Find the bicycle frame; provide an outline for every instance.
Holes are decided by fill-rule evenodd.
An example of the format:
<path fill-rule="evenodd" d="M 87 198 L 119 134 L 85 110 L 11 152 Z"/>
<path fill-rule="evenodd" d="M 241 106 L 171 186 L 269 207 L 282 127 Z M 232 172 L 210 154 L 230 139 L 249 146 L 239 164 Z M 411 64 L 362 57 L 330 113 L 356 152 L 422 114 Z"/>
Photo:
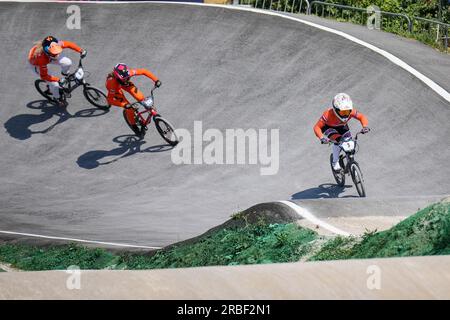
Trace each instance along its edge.
<path fill-rule="evenodd" d="M 79 80 L 75 77 L 75 74 L 78 69 L 81 68 L 82 68 L 82 59 L 80 59 L 79 62 L 78 67 L 77 67 L 75 72 L 72 73 L 67 76 L 66 75 L 67 83 L 67 87 L 61 88 L 64 93 L 69 94 L 73 91 L 80 86 L 84 86 L 87 84 L 86 83 L 83 76 L 83 79 Z M 71 84 L 74 83 L 73 85 Z"/>
<path fill-rule="evenodd" d="M 353 140 L 355 144 L 355 145 L 354 149 L 350 152 L 346 152 L 343 148 L 341 144 L 335 140 L 332 141 L 333 143 L 338 144 L 342 152 L 344 153 L 346 161 L 344 166 L 342 166 L 345 174 L 349 173 L 349 170 L 352 163 L 355 162 L 354 157 L 357 151 L 356 150 L 358 149 L 356 149 L 358 145 L 357 141 L 358 139 L 358 135 L 362 132 L 358 132 Z"/>
<path fill-rule="evenodd" d="M 146 126 L 151 123 L 151 119 L 158 114 L 155 109 L 151 108 L 150 108 L 138 113 L 137 114 L 137 115 L 140 119 L 142 124 L 145 126 Z M 146 118 L 142 115 L 146 113 L 149 113 L 147 117 Z"/>
<path fill-rule="evenodd" d="M 142 125 L 146 126 L 151 123 L 151 119 L 158 114 L 154 106 L 154 90 L 157 88 L 155 87 L 152 88 L 150 96 L 153 102 L 152 106 L 148 108 L 141 102 L 139 102 L 133 103 L 143 106 L 145 110 L 137 113 L 137 115 L 141 121 Z M 146 117 L 142 116 L 148 112 L 148 116 Z"/>
<path fill-rule="evenodd" d="M 339 139 L 339 143 L 335 140 L 329 141 L 335 144 L 340 148 L 339 153 L 339 162 L 341 169 L 337 170 L 334 169 L 333 156 L 334 155 L 330 155 L 330 160 L 331 168 L 334 178 L 339 186 L 345 187 L 345 177 L 348 173 L 350 175 L 360 197 L 365 197 L 366 195 L 363 176 L 359 165 L 355 159 L 355 155 L 359 150 L 357 141 L 359 133 L 363 134 L 365 132 L 361 131 L 356 134 L 355 138 L 352 138 L 350 132 L 348 132 Z M 343 151 L 344 155 L 341 154 Z"/>
<path fill-rule="evenodd" d="M 350 167 L 351 165 L 354 161 L 354 152 L 350 153 L 344 151 L 346 162 L 345 161 L 345 166 L 343 168 L 345 174 L 349 173 Z"/>

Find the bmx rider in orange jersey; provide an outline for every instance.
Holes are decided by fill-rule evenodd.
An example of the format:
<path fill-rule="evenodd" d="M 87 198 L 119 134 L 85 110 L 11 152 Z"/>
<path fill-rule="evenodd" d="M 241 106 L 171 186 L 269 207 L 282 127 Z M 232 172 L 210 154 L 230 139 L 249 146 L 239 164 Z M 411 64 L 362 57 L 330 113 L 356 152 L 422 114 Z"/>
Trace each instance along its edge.
<path fill-rule="evenodd" d="M 349 95 L 345 93 L 339 93 L 334 98 L 332 102 L 332 108 L 327 109 L 322 115 L 315 125 L 314 130 L 315 135 L 320 139 L 321 143 L 328 143 L 332 140 L 339 143 L 342 137 L 345 136 L 351 135 L 348 123 L 352 118 L 359 120 L 363 128 L 360 132 L 364 134 L 369 132 L 368 121 L 367 117 L 353 108 L 353 103 Z M 332 147 L 333 161 L 333 170 L 338 171 L 342 169 L 339 163 L 339 158 L 340 148 L 335 142 Z"/>
<path fill-rule="evenodd" d="M 65 82 L 65 78 L 60 79 L 60 78 L 48 74 L 48 64 L 53 64 L 61 66 L 61 73 L 64 77 L 67 76 L 72 63 L 71 59 L 65 56 L 62 52 L 64 48 L 69 48 L 79 53 L 81 58 L 83 58 L 87 55 L 87 51 L 82 49 L 75 43 L 68 41 L 58 41 L 54 36 L 48 36 L 43 40 L 36 43 L 29 52 L 28 59 L 31 67 L 36 74 L 40 75 L 41 79 L 46 81 L 50 91 L 56 103 L 61 106 L 65 106 L 65 102 L 60 100 L 60 95 L 59 91 L 61 87 Z"/>
<path fill-rule="evenodd" d="M 124 90 L 133 96 L 136 100 L 140 102 L 144 100 L 145 96 L 129 79 L 134 76 L 144 75 L 154 81 L 156 87 L 161 87 L 161 81 L 151 72 L 145 69 L 132 69 L 123 63 L 119 63 L 114 68 L 112 72 L 107 76 L 106 83 L 106 87 L 108 91 L 107 98 L 109 104 L 127 109 L 126 114 L 127 118 L 131 124 L 135 124 L 134 114 L 134 110 L 127 107 L 131 104 L 124 95 L 123 90 Z"/>

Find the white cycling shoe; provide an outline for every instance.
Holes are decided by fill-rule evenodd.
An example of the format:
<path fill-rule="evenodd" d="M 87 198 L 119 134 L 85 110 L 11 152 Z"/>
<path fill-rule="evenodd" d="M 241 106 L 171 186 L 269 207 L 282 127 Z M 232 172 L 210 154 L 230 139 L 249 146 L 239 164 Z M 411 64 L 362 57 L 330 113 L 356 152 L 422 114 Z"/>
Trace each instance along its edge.
<path fill-rule="evenodd" d="M 340 171 L 342 169 L 338 160 L 336 163 L 333 163 L 333 170 L 336 171 Z"/>

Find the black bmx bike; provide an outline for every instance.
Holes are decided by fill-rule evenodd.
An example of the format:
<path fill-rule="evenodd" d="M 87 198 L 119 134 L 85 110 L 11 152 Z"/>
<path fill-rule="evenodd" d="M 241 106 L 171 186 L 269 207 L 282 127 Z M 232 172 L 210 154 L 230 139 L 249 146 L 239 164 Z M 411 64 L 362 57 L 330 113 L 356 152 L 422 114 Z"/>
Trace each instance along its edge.
<path fill-rule="evenodd" d="M 337 144 L 341 151 L 339 157 L 339 163 L 342 169 L 335 171 L 333 168 L 333 154 L 330 155 L 330 163 L 333 176 L 337 184 L 342 187 L 345 185 L 345 181 L 346 175 L 350 175 L 360 197 L 365 197 L 366 193 L 364 183 L 364 178 L 362 172 L 358 163 L 355 159 L 355 154 L 359 151 L 358 140 L 358 135 L 364 133 L 361 131 L 356 134 L 355 138 L 352 138 L 350 133 L 347 135 L 342 136 L 340 142 L 334 141 L 330 142 Z"/>
<path fill-rule="evenodd" d="M 105 110 L 111 108 L 107 101 L 107 98 L 104 92 L 85 81 L 85 77 L 87 73 L 84 70 L 82 64 L 82 59 L 80 59 L 78 66 L 75 72 L 71 73 L 65 77 L 65 83 L 60 89 L 60 100 L 66 104 L 67 104 L 67 99 L 71 97 L 71 93 L 80 86 L 83 86 L 83 93 L 85 97 L 91 104 L 100 109 Z M 38 92 L 45 98 L 52 103 L 58 104 L 58 102 L 52 94 L 50 90 L 46 81 L 41 79 L 35 80 L 35 86 Z"/>

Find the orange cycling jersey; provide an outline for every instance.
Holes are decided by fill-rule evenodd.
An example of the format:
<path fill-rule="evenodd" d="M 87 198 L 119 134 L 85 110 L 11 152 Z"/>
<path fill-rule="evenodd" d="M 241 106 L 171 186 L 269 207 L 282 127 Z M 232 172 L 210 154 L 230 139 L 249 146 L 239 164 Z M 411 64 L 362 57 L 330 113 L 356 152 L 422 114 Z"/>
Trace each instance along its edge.
<path fill-rule="evenodd" d="M 51 61 L 49 57 L 42 51 L 36 54 L 36 50 L 39 45 L 34 45 L 31 49 L 28 56 L 28 59 L 31 64 L 39 67 L 39 71 L 41 79 L 47 81 L 54 82 L 59 81 L 59 78 L 48 74 L 48 70 L 47 66 Z M 59 41 L 59 45 L 64 49 L 69 48 L 80 53 L 83 51 L 79 46 L 72 42 L 68 41 Z"/>
<path fill-rule="evenodd" d="M 130 94 L 138 101 L 142 101 L 145 97 L 143 93 L 130 81 L 128 85 L 123 85 L 117 81 L 113 75 L 109 74 L 106 81 L 106 87 L 108 91 L 107 99 L 109 104 L 121 107 L 124 107 L 129 104 L 129 102 L 124 95 L 122 90 L 124 90 Z M 156 82 L 158 79 L 154 74 L 149 71 L 145 69 L 129 69 L 130 77 L 141 75 L 145 76 Z"/>
<path fill-rule="evenodd" d="M 360 121 L 361 125 L 364 127 L 368 127 L 368 120 L 366 116 L 354 109 L 352 111 L 348 118 L 344 121 L 343 121 L 337 117 L 332 107 L 323 113 L 321 117 L 317 122 L 314 127 L 314 131 L 316 136 L 320 139 L 324 136 L 322 130 L 324 127 L 339 127 L 347 125 L 348 121 L 353 118 L 355 118 Z"/>

